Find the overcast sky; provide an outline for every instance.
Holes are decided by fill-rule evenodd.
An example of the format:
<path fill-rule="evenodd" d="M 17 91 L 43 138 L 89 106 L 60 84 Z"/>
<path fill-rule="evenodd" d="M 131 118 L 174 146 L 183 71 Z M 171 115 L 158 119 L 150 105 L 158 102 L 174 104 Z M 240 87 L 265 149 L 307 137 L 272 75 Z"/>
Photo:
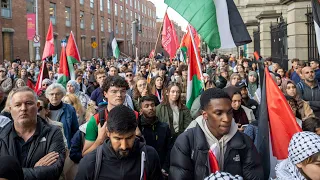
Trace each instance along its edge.
<path fill-rule="evenodd" d="M 176 12 L 171 8 L 169 6 L 168 11 L 168 15 L 170 19 L 178 23 L 182 28 L 182 30 L 184 30 L 185 32 L 188 22 L 183 18 Z M 156 7 L 156 13 L 158 18 L 163 18 L 165 13 L 167 6 L 164 2 L 164 0 L 148 0 L 154 3 Z"/>

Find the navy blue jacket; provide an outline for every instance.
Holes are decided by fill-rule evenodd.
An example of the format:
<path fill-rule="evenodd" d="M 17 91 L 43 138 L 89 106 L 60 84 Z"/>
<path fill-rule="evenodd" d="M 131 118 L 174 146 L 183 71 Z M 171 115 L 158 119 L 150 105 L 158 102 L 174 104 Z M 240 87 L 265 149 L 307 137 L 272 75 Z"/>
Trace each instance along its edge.
<path fill-rule="evenodd" d="M 69 154 L 69 156 L 71 160 L 75 163 L 79 163 L 82 158 L 82 151 L 84 144 L 84 133 L 82 131 L 78 130 L 75 134 L 71 140 L 70 156 Z"/>
<path fill-rule="evenodd" d="M 144 137 L 146 144 L 154 148 L 157 152 L 159 156 L 160 162 L 161 167 L 168 172 L 170 164 L 170 153 L 173 145 L 173 141 L 171 133 L 171 131 L 168 124 L 163 122 L 160 122 L 157 118 L 156 121 L 152 123 L 148 123 L 143 116 L 139 116 L 139 128 L 141 132 Z"/>

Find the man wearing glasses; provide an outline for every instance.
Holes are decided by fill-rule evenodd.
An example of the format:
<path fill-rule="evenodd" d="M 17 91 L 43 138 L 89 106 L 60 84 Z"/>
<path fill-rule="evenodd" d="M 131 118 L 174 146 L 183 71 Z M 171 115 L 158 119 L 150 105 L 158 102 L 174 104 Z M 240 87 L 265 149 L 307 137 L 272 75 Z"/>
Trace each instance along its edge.
<path fill-rule="evenodd" d="M 125 79 L 127 82 L 129 86 L 129 90 L 128 88 L 127 93 L 132 99 L 133 92 L 133 89 L 135 82 L 133 78 L 134 78 L 134 76 L 132 70 L 127 70 L 125 73 Z"/>
<path fill-rule="evenodd" d="M 83 156 L 94 150 L 99 146 L 106 140 L 107 136 L 107 126 L 106 126 L 108 119 L 108 113 L 116 106 L 124 104 L 126 97 L 126 92 L 129 87 L 125 79 L 119 76 L 109 76 L 103 84 L 101 88 L 104 96 L 107 101 L 107 106 L 99 111 L 98 113 L 91 117 L 87 125 L 84 145 L 82 153 Z M 137 128 L 136 134 L 141 134 Z M 139 113 L 135 112 L 137 119 Z"/>

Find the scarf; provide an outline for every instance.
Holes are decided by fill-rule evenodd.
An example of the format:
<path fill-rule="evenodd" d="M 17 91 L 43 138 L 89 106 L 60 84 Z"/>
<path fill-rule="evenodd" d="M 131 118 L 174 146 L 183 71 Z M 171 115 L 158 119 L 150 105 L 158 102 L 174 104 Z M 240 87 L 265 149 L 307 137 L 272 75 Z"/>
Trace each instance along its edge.
<path fill-rule="evenodd" d="M 258 89 L 257 82 L 254 83 L 248 82 L 248 92 L 249 90 L 250 97 L 254 97 L 256 90 Z"/>
<path fill-rule="evenodd" d="M 249 124 L 249 122 L 246 114 L 243 108 L 241 107 L 237 110 L 233 110 L 233 118 L 234 118 L 236 123 L 238 123 L 242 125 L 247 124 Z"/>

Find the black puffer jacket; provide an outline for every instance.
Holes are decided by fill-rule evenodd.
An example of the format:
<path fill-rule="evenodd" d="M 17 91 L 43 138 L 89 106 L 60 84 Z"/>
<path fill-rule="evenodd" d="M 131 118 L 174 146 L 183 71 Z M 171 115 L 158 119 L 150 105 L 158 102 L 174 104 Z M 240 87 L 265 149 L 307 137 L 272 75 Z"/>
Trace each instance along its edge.
<path fill-rule="evenodd" d="M 59 179 L 61 172 L 62 172 L 66 155 L 65 154 L 65 146 L 62 132 L 58 127 L 51 125 L 47 124 L 44 120 L 38 117 L 37 128 L 41 126 L 39 135 L 32 141 L 27 158 L 26 165 L 23 169 L 24 177 L 25 180 L 35 180 L 33 179 L 42 180 L 54 180 Z M 0 135 L 0 156 L 10 155 L 18 158 L 17 151 L 15 147 L 13 131 L 12 130 L 13 123 L 10 123 L 4 128 Z M 59 153 L 59 157 L 55 163 L 50 166 L 34 167 L 37 162 L 43 157 L 49 153 L 54 151 Z"/>
<path fill-rule="evenodd" d="M 206 177 L 210 175 L 209 171 L 208 160 L 208 154 L 209 148 L 207 143 L 206 138 L 202 130 L 198 124 L 195 128 L 189 129 L 178 137 L 171 151 L 170 166 L 170 180 L 202 180 Z M 237 132 L 227 144 L 227 148 L 224 157 L 224 166 L 223 171 L 231 173 L 233 175 L 241 175 L 244 179 L 253 180 L 263 179 L 263 171 L 262 167 L 260 163 L 260 158 L 256 149 L 249 137 L 242 133 Z"/>

